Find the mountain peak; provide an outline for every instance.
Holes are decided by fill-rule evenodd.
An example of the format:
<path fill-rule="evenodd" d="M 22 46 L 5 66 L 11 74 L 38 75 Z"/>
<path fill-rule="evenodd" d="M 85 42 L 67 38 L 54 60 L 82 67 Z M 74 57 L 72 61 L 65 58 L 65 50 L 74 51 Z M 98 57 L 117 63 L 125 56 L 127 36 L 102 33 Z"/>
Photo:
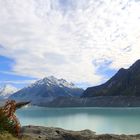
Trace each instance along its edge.
<path fill-rule="evenodd" d="M 79 88 L 78 88 L 72 83 L 67 82 L 66 80 L 61 78 L 62 79 L 57 79 L 57 78 L 53 76 L 49 76 L 37 81 L 29 86 L 22 89 L 9 97 L 10 99 L 19 100 L 29 101 L 29 100 L 36 104 L 40 104 L 41 102 L 45 102 L 45 103 L 53 100 L 58 97 L 78 97 L 83 93 L 83 89 Z"/>
<path fill-rule="evenodd" d="M 51 75 L 51 76 L 46 77 L 43 79 L 48 79 L 52 81 L 56 81 L 57 79 L 57 78 Z"/>
<path fill-rule="evenodd" d="M 37 81 L 33 84 L 30 86 L 41 85 L 45 85 L 49 86 L 56 85 L 60 87 L 76 88 L 77 88 L 72 82 L 70 83 L 65 80 L 66 79 L 60 78 L 62 79 L 57 79 L 57 78 L 53 76 L 48 76 L 50 77 L 46 77 L 38 81 Z"/>
<path fill-rule="evenodd" d="M 131 68 L 125 69 L 121 68 L 112 78 L 105 83 L 101 85 L 93 87 L 87 88 L 84 92 L 82 96 L 82 97 L 86 97 L 103 96 L 140 96 L 140 59 L 139 59 L 131 66 L 129 67 Z"/>
<path fill-rule="evenodd" d="M 129 69 L 134 71 L 138 69 L 140 69 L 140 59 L 136 61 Z"/>
<path fill-rule="evenodd" d="M 8 84 L 6 84 L 0 88 L 0 97 L 5 98 L 7 98 L 12 94 L 16 92 L 17 92 L 18 89 L 12 85 Z"/>

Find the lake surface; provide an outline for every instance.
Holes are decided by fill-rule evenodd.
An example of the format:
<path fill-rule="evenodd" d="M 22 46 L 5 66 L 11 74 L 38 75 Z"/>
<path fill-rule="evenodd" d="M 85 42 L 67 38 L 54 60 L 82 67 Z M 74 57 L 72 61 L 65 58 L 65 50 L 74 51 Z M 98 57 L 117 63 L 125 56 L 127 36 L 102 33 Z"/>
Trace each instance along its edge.
<path fill-rule="evenodd" d="M 34 125 L 59 127 L 66 129 L 74 130 L 78 130 L 89 129 L 95 131 L 99 134 L 104 133 L 108 133 L 123 134 L 121 133 L 128 134 L 133 134 L 140 133 L 140 108 L 89 108 L 47 108 L 43 107 L 29 106 L 30 107 L 25 107 L 17 111 L 17 113 L 16 113 L 19 118 L 22 125 Z"/>

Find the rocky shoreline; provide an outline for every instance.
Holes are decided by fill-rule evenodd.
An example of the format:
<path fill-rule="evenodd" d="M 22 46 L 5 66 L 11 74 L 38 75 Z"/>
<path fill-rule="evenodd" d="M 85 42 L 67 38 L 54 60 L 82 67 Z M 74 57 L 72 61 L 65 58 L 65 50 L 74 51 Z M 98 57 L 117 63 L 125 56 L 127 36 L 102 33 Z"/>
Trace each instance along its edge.
<path fill-rule="evenodd" d="M 121 134 L 123 135 L 107 134 L 97 134 L 94 132 L 90 130 L 74 131 L 61 129 L 61 128 L 48 127 L 36 126 L 23 126 L 21 130 L 21 132 L 19 138 L 16 138 L 11 135 L 11 134 L 4 132 L 6 133 L 0 133 L 0 140 L 140 140 L 140 134 L 132 135 L 127 135 Z"/>
<path fill-rule="evenodd" d="M 33 140 L 140 140 L 140 134 L 134 135 L 123 135 L 105 134 L 97 135 L 96 133 L 90 130 L 76 131 L 65 130 L 60 128 L 49 127 L 35 126 L 23 126 L 21 130 L 21 134 L 22 138 L 27 138 Z"/>

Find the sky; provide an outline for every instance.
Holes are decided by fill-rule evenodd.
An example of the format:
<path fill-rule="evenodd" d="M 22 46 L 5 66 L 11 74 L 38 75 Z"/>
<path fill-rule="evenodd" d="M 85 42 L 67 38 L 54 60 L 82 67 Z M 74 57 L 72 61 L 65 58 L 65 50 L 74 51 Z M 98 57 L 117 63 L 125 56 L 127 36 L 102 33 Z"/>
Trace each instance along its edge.
<path fill-rule="evenodd" d="M 74 83 L 79 86 L 85 88 L 89 86 L 94 86 L 103 83 L 116 73 L 121 67 L 127 68 L 138 59 L 140 58 L 140 0 L 0 0 L 0 75 L 0 85 L 5 84 L 12 84 L 17 87 L 21 88 L 32 83 L 36 80 L 52 75 L 58 78 L 63 78 Z"/>

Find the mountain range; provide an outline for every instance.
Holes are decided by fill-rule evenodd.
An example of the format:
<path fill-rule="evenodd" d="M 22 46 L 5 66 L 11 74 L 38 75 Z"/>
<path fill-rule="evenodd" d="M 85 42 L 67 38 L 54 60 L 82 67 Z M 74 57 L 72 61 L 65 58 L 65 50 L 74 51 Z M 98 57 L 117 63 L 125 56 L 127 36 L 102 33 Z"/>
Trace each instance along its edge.
<path fill-rule="evenodd" d="M 140 106 L 140 60 L 137 60 L 134 64 L 127 69 L 122 68 L 111 78 L 108 81 L 101 85 L 87 88 L 85 91 L 82 89 L 77 87 L 72 83 L 70 83 L 63 79 L 58 79 L 53 76 L 43 78 L 43 79 L 39 80 L 32 84 L 22 89 L 17 91 L 13 94 L 13 93 L 16 89 L 12 88 L 8 88 L 8 86 L 1 88 L 0 93 L 0 97 L 12 99 L 19 101 L 31 101 L 32 103 L 33 104 L 41 106 L 56 107 L 80 107 L 103 106 L 101 107 L 108 106 L 116 106 L 114 107 L 121 106 L 125 107 L 132 106 Z"/>
<path fill-rule="evenodd" d="M 98 86 L 90 87 L 86 89 L 83 93 L 80 98 L 72 98 L 74 97 L 68 98 L 57 98 L 53 101 L 45 105 L 43 103 L 43 106 L 54 107 L 139 107 L 140 105 L 140 60 L 137 60 L 130 68 L 126 69 L 122 68 L 111 78 L 106 82 L 105 83 Z"/>
<path fill-rule="evenodd" d="M 80 97 L 84 90 L 75 86 L 73 83 L 70 83 L 63 79 L 58 79 L 53 76 L 48 76 L 50 77 L 46 77 L 30 85 L 29 86 L 22 89 L 18 91 L 9 97 L 11 99 L 22 101 L 30 101 L 35 104 L 39 105 L 41 103 L 46 102 L 44 103 L 49 102 L 53 100 L 58 97 Z"/>

